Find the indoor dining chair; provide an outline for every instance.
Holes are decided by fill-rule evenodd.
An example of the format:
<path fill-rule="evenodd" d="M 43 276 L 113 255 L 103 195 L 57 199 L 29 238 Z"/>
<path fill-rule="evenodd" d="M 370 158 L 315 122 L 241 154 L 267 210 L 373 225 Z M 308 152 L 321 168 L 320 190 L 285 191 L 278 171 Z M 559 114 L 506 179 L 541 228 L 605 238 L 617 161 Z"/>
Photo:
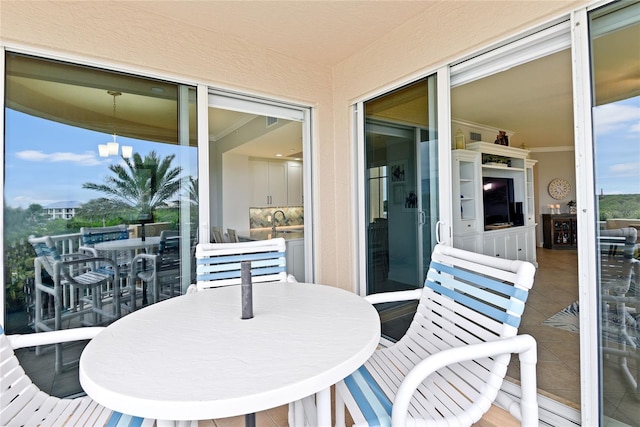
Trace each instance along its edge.
<path fill-rule="evenodd" d="M 224 232 L 222 227 L 217 226 L 213 226 L 212 229 L 212 239 L 214 243 L 225 243 Z"/>
<path fill-rule="evenodd" d="M 345 426 L 345 404 L 357 426 L 470 426 L 479 421 L 496 399 L 527 427 L 538 427 L 538 414 L 536 382 L 536 341 L 529 335 L 516 335 L 529 291 L 533 284 L 535 269 L 529 262 L 507 260 L 474 253 L 437 244 L 434 250 L 423 289 L 375 294 L 366 297 L 372 304 L 410 300 L 419 300 L 417 311 L 405 335 L 397 342 L 389 347 L 378 349 L 364 365 L 336 386 L 336 426 Z M 500 390 L 512 352 L 520 355 L 522 395 L 519 404 L 509 400 Z"/>

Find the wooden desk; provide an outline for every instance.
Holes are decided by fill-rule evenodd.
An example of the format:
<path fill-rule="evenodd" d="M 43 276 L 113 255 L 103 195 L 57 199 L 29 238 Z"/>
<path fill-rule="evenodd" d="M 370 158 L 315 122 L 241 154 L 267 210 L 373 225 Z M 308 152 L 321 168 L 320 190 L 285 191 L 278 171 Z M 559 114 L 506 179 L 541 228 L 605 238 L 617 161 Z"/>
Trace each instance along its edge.
<path fill-rule="evenodd" d="M 115 322 L 91 341 L 82 353 L 79 372 L 81 385 L 90 397 L 105 406 L 128 414 L 163 420 L 193 420 L 223 418 L 256 412 L 286 404 L 318 393 L 318 426 L 329 425 L 331 419 L 329 387 L 353 372 L 364 363 L 377 347 L 380 335 L 379 317 L 373 306 L 358 295 L 332 287 L 300 283 L 260 283 L 254 285 L 253 299 L 254 319 L 241 320 L 241 292 L 239 286 L 221 287 L 173 298 L 137 311 Z"/>

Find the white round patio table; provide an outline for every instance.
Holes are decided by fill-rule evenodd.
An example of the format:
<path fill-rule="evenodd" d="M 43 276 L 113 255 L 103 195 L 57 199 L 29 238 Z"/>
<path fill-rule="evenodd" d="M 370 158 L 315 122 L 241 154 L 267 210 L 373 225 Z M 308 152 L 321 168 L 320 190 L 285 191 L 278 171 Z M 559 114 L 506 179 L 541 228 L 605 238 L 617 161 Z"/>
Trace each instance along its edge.
<path fill-rule="evenodd" d="M 94 248 L 101 251 L 121 251 L 130 250 L 130 251 L 142 249 L 148 250 L 148 249 L 159 245 L 160 241 L 160 236 L 149 236 L 151 237 L 146 237 L 144 241 L 140 238 L 135 238 L 107 241 L 94 244 Z"/>
<path fill-rule="evenodd" d="M 357 295 L 337 288 L 315 284 L 278 282 L 253 284 L 253 319 L 241 319 L 241 288 L 237 286 L 215 288 L 170 299 L 134 312 L 116 321 L 90 341 L 81 355 L 79 373 L 81 385 L 89 396 L 106 407 L 131 415 L 162 420 L 193 420 L 221 418 L 253 413 L 293 402 L 317 393 L 318 425 L 329 425 L 331 419 L 329 387 L 350 374 L 362 365 L 377 347 L 380 335 L 379 317 L 372 305 Z"/>

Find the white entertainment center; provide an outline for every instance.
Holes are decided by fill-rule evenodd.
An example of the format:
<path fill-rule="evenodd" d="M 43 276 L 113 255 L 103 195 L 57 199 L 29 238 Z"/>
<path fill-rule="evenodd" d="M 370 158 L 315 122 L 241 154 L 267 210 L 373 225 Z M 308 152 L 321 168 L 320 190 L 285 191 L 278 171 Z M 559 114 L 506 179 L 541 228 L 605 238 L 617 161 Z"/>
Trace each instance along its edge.
<path fill-rule="evenodd" d="M 466 144 L 465 149 L 456 149 L 452 150 L 453 245 L 457 247 L 497 257 L 529 261 L 536 265 L 535 218 L 533 168 L 537 161 L 528 159 L 529 150 L 485 142 L 472 142 Z"/>

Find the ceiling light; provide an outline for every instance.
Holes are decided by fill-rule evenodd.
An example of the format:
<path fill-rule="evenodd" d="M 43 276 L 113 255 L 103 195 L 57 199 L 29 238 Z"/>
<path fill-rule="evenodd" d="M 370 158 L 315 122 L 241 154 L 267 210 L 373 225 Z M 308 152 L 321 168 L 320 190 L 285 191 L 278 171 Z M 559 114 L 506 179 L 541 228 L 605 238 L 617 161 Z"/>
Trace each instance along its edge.
<path fill-rule="evenodd" d="M 99 156 L 102 157 L 108 157 L 109 155 L 109 150 L 107 144 L 99 144 L 98 147 Z"/>
<path fill-rule="evenodd" d="M 100 157 L 117 156 L 119 152 L 119 145 L 117 141 L 116 122 L 116 97 L 123 95 L 118 91 L 110 91 L 110 90 L 106 92 L 113 97 L 113 140 L 104 144 L 98 144 L 98 152 Z M 126 159 L 130 158 L 132 156 L 133 146 L 122 146 L 122 157 Z"/>
<path fill-rule="evenodd" d="M 110 155 L 118 155 L 119 144 L 115 141 L 116 135 L 115 133 L 113 136 L 114 137 L 114 141 L 110 142 L 107 143 L 108 153 Z"/>
<path fill-rule="evenodd" d="M 283 155 L 279 153 L 278 153 L 274 156 L 278 157 L 282 157 Z"/>
<path fill-rule="evenodd" d="M 124 146 L 123 144 L 122 149 L 122 157 L 126 159 L 127 159 L 131 158 L 132 154 L 133 148 L 132 146 Z"/>

